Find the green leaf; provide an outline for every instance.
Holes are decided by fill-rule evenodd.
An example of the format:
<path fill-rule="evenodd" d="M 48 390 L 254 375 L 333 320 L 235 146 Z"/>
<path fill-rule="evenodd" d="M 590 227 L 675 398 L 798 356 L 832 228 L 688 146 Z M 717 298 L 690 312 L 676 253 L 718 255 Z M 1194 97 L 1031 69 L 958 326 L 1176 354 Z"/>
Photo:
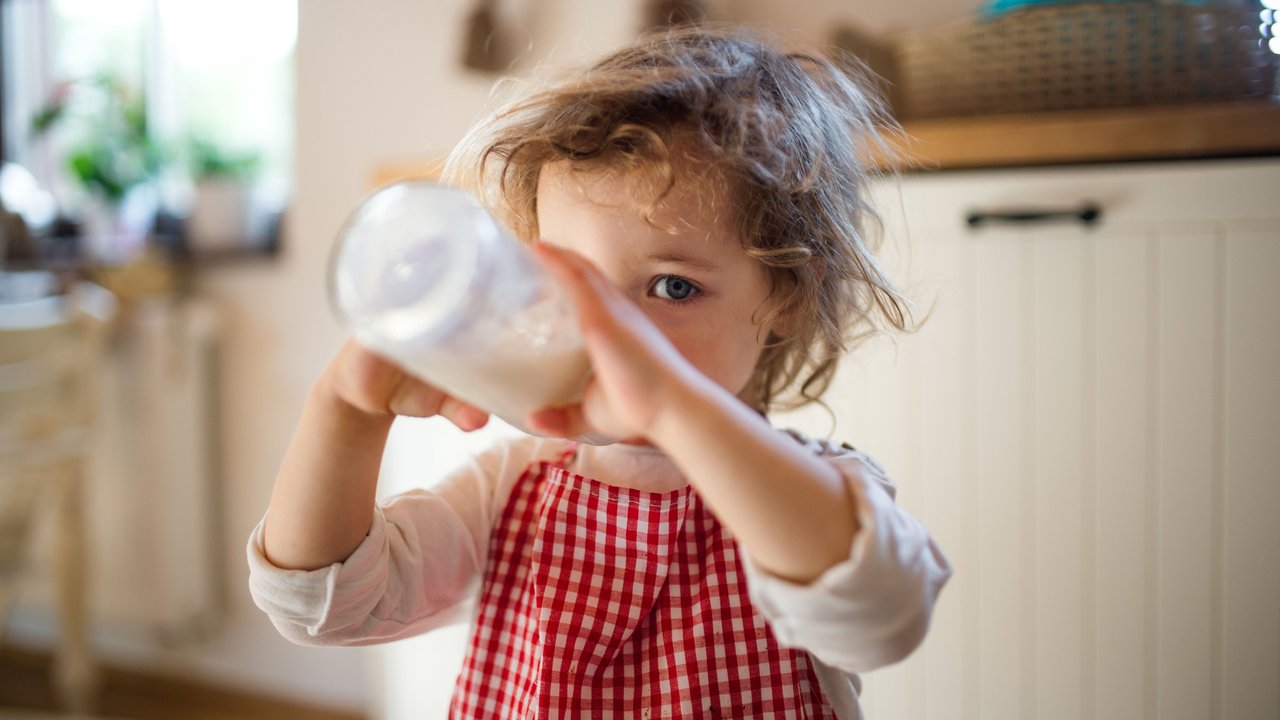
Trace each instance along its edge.
<path fill-rule="evenodd" d="M 188 140 L 189 161 L 192 174 L 198 178 L 248 179 L 254 176 L 261 166 L 261 157 L 256 153 L 244 151 L 237 151 L 226 149 L 205 138 L 193 137 Z"/>
<path fill-rule="evenodd" d="M 53 103 L 41 109 L 33 119 L 31 125 L 31 129 L 36 137 L 42 136 L 61 120 L 65 113 L 65 103 Z"/>
<path fill-rule="evenodd" d="M 116 79 L 105 74 L 76 82 L 81 92 L 71 92 L 72 83 L 63 84 L 55 97 L 32 121 L 33 130 L 40 135 L 60 125 L 73 125 L 74 135 L 83 141 L 68 150 L 64 160 L 73 179 L 82 187 L 112 203 L 119 203 L 130 189 L 155 177 L 165 164 L 165 153 L 149 134 L 145 96 L 134 92 Z"/>

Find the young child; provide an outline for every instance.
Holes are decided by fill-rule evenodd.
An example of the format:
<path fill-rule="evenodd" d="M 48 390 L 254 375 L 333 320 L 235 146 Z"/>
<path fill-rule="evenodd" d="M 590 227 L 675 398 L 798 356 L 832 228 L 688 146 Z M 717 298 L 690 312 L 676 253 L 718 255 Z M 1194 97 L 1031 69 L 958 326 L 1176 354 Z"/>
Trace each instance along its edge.
<path fill-rule="evenodd" d="M 746 31 L 692 29 L 644 38 L 569 80 L 510 105 L 473 131 L 453 158 L 458 177 L 534 248 L 576 302 L 594 374 L 580 405 L 534 411 L 526 423 L 539 434 L 498 443 L 431 489 L 409 492 L 378 508 L 374 499 L 380 458 L 393 417 L 443 415 L 465 431 L 485 425 L 487 414 L 427 385 L 355 344 L 345 345 L 313 388 L 281 469 L 267 515 L 248 543 L 253 598 L 286 637 L 303 644 L 352 645 L 391 641 L 470 617 L 474 631 L 451 705 L 453 717 L 600 717 L 859 718 L 857 673 L 902 660 L 921 642 L 950 566 L 925 529 L 893 504 L 894 486 L 875 462 L 859 451 L 772 428 L 765 413 L 773 407 L 815 401 L 826 387 L 847 337 L 878 325 L 905 326 L 904 303 L 874 262 L 864 232 L 871 219 L 863 160 L 882 119 L 860 86 L 827 59 L 782 53 Z M 604 447 L 569 441 L 588 432 L 627 439 Z"/>

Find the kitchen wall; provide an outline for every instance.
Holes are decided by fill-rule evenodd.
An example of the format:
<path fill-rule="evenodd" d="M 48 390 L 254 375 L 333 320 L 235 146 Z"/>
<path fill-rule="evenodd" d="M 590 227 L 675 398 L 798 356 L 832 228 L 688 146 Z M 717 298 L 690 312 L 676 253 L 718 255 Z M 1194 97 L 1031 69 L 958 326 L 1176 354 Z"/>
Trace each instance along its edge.
<path fill-rule="evenodd" d="M 981 6 L 983 0 L 913 0 L 909 2 L 894 2 L 887 0 L 805 0 L 801 2 L 783 3 L 772 0 L 727 0 L 724 10 L 735 18 L 763 26 L 798 32 L 812 37 L 825 38 L 833 27 L 841 23 L 851 23 L 869 34 L 882 35 L 917 28 L 931 28 L 966 16 Z"/>

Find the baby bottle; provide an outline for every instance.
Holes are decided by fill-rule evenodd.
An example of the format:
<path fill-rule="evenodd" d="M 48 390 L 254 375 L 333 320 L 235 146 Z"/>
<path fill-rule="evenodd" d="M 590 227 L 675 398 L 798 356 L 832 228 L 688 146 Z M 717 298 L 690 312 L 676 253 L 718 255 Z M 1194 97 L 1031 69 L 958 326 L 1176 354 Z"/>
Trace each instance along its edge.
<path fill-rule="evenodd" d="M 581 399 L 590 371 L 573 307 L 559 287 L 525 247 L 466 192 L 435 183 L 415 181 L 391 185 L 366 198 L 341 230 L 330 264 L 329 293 L 337 313 L 358 341 L 430 384 L 521 429 L 528 413 L 540 407 L 571 404 Z"/>

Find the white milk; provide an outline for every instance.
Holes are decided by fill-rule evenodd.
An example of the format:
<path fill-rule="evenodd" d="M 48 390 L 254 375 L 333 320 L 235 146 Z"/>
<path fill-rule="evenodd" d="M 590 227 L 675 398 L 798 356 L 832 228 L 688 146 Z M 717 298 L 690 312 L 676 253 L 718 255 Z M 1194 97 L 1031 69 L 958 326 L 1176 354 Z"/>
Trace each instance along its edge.
<path fill-rule="evenodd" d="M 384 355 L 423 380 L 520 428 L 529 412 L 541 407 L 566 405 L 580 400 L 591 371 L 570 301 L 525 248 L 494 220 L 468 193 L 433 183 L 409 182 L 387 187 L 364 200 L 341 232 L 331 260 L 329 292 L 337 312 L 361 343 Z"/>

